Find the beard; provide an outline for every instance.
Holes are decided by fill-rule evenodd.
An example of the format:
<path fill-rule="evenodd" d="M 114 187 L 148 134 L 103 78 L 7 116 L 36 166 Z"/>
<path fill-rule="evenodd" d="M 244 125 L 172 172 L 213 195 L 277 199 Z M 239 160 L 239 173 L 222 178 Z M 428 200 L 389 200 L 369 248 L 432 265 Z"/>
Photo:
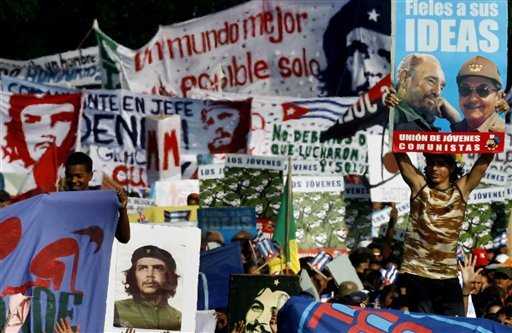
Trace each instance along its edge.
<path fill-rule="evenodd" d="M 251 323 L 247 323 L 245 326 L 245 330 L 246 332 L 265 333 L 270 333 L 272 332 L 267 329 L 268 324 L 267 326 L 265 323 L 260 323 L 256 320 L 255 322 Z"/>

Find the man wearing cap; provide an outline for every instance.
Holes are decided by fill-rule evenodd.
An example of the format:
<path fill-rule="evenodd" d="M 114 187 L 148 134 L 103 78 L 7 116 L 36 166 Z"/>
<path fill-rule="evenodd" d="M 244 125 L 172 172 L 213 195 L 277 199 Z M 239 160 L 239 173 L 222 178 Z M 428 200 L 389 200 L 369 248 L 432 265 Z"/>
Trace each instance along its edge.
<path fill-rule="evenodd" d="M 457 166 L 454 155 L 439 155 L 425 154 L 426 161 L 425 176 L 416 168 L 405 153 L 394 153 L 402 176 L 411 189 L 410 211 L 410 226 L 407 230 L 404 245 L 403 262 L 400 271 L 399 284 L 407 293 L 409 310 L 415 312 L 422 312 L 456 316 L 464 316 L 463 293 L 457 277 L 457 243 L 464 219 L 466 205 L 470 192 L 477 186 L 493 158 L 493 154 L 482 154 L 475 163 L 470 172 L 460 178 L 463 169 Z"/>
<path fill-rule="evenodd" d="M 168 299 L 174 296 L 176 292 L 178 277 L 176 273 L 176 262 L 168 251 L 151 245 L 141 247 L 134 251 L 131 260 L 132 266 L 126 272 L 125 290 L 132 298 L 115 302 L 114 317 L 114 326 L 136 328 L 170 330 L 181 330 L 181 312 L 168 304 Z"/>
<path fill-rule="evenodd" d="M 505 130 L 505 123 L 496 110 L 508 110 L 508 106 L 504 99 L 504 94 L 498 69 L 495 63 L 484 57 L 478 56 L 472 58 L 463 64 L 458 73 L 457 80 L 459 95 L 459 104 L 465 118 L 461 121 L 451 125 L 452 131 L 472 131 L 487 132 L 491 130 L 502 132 Z"/>

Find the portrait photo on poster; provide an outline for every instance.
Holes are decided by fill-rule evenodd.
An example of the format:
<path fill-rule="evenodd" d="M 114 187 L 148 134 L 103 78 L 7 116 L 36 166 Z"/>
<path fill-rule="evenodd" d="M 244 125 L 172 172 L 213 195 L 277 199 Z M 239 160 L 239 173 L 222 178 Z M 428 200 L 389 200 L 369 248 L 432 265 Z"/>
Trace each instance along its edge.
<path fill-rule="evenodd" d="M 127 245 L 115 244 L 113 249 L 109 285 L 109 295 L 107 309 L 107 317 L 105 331 L 112 332 L 123 332 L 128 328 L 134 328 L 138 331 L 147 332 L 180 331 L 193 331 L 195 323 L 195 316 L 197 297 L 197 281 L 199 262 L 199 254 L 200 232 L 198 228 L 179 228 L 146 224 L 131 224 L 132 231 L 135 236 Z"/>
<path fill-rule="evenodd" d="M 472 153 L 494 153 L 504 151 L 505 114 L 511 109 L 506 102 L 504 90 L 507 80 L 507 1 L 476 1 L 432 2 L 439 12 L 428 10 L 421 11 L 411 2 L 393 1 L 393 27 L 395 36 L 394 51 L 394 90 L 386 98 L 386 105 L 392 108 L 390 122 L 393 126 L 393 152 L 411 152 L 463 154 Z"/>
<path fill-rule="evenodd" d="M 277 313 L 291 296 L 299 295 L 300 289 L 298 276 L 261 275 L 257 276 L 251 275 L 235 274 L 230 277 L 230 289 L 228 310 L 229 314 L 229 322 L 230 332 L 274 332 L 277 328 Z"/>

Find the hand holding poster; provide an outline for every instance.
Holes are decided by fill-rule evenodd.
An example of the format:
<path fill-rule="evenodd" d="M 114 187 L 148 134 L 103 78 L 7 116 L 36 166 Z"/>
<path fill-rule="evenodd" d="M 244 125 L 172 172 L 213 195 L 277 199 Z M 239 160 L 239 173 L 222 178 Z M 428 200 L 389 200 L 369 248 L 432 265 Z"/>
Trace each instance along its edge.
<path fill-rule="evenodd" d="M 395 107 L 391 120 L 393 124 L 393 152 L 418 151 L 433 153 L 477 153 L 502 151 L 504 146 L 504 127 L 503 112 L 504 100 L 503 87 L 506 81 L 507 43 L 507 1 L 418 1 L 394 1 L 395 53 L 395 64 L 396 100 L 392 103 Z"/>

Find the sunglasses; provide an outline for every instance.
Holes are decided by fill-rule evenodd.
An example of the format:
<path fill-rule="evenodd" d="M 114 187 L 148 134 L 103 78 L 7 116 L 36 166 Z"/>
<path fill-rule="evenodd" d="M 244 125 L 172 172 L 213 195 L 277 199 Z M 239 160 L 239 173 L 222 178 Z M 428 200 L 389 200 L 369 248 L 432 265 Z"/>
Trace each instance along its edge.
<path fill-rule="evenodd" d="M 488 96 L 493 92 L 495 92 L 498 90 L 492 88 L 485 84 L 481 84 L 483 85 L 480 85 L 475 88 L 473 88 L 467 85 L 461 85 L 458 90 L 459 91 L 459 95 L 463 97 L 466 97 L 470 95 L 475 91 L 477 95 L 482 98 L 486 98 Z"/>

